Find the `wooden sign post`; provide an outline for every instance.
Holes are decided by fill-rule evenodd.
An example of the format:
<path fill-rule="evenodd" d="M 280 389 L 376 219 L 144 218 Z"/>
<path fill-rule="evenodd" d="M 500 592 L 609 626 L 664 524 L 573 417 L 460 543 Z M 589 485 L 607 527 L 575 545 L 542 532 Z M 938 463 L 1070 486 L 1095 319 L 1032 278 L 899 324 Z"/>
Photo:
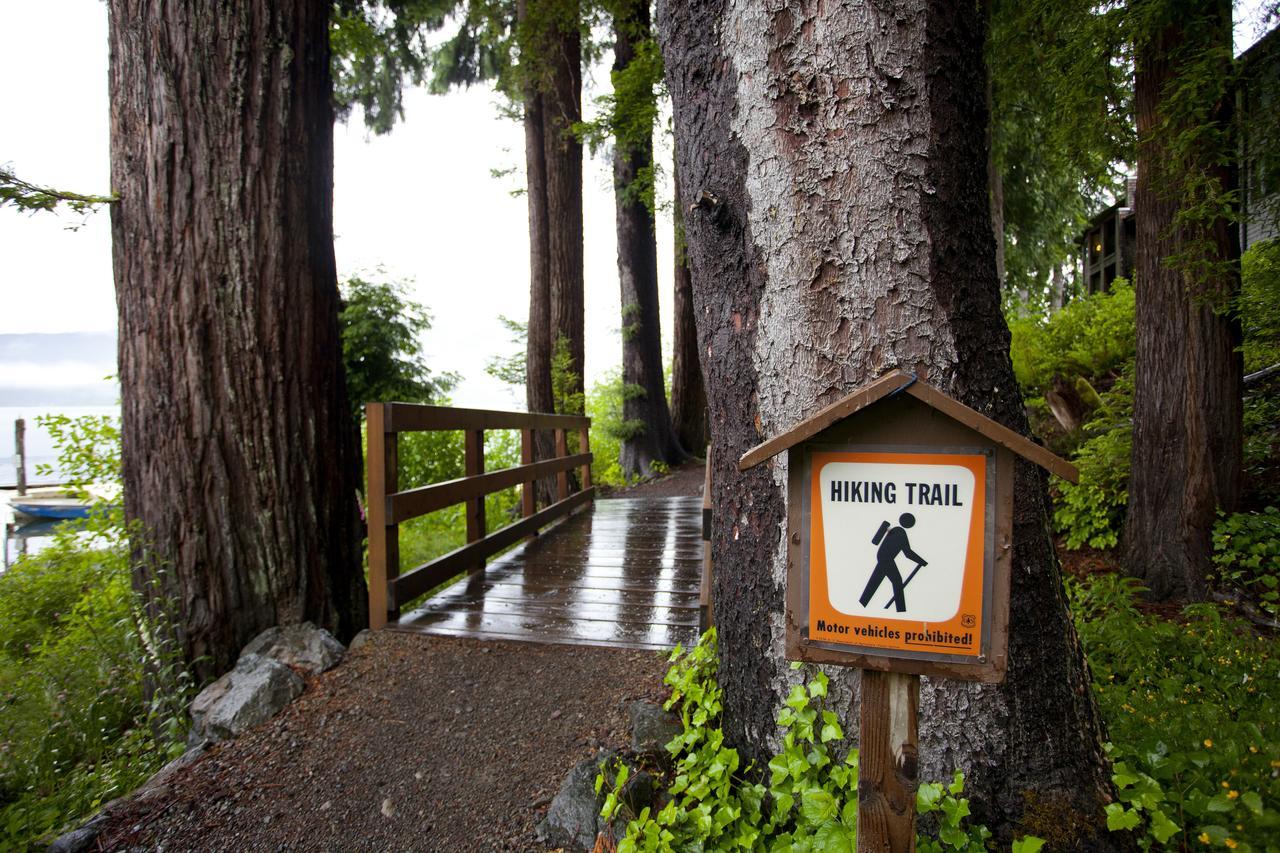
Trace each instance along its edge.
<path fill-rule="evenodd" d="M 1036 444 L 905 373 L 895 371 L 854 392 L 741 457 L 742 471 L 786 451 L 788 463 L 788 557 L 785 626 L 787 659 L 861 668 L 858 851 L 914 851 L 917 775 L 917 713 L 920 675 L 995 683 L 1003 679 L 1007 665 L 1014 459 L 1020 455 L 1075 483 L 1076 468 Z"/>

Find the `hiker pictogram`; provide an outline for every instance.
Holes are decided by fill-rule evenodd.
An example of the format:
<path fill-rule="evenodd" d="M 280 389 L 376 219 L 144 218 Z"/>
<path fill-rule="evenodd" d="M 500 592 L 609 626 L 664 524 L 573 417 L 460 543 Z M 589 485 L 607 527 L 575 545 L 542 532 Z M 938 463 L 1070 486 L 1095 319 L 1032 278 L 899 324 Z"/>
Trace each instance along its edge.
<path fill-rule="evenodd" d="M 905 612 L 907 608 L 905 596 L 905 588 L 927 562 L 911 549 L 907 529 L 915 525 L 915 517 L 910 513 L 903 513 L 899 518 L 899 525 L 891 528 L 889 521 L 883 521 L 872 540 L 872 544 L 879 545 L 876 556 L 876 566 L 860 598 L 861 606 L 866 607 L 884 581 L 888 579 L 894 594 L 885 605 L 885 609 L 896 605 L 897 612 Z M 898 554 L 902 554 L 917 564 L 904 582 L 896 562 Z"/>

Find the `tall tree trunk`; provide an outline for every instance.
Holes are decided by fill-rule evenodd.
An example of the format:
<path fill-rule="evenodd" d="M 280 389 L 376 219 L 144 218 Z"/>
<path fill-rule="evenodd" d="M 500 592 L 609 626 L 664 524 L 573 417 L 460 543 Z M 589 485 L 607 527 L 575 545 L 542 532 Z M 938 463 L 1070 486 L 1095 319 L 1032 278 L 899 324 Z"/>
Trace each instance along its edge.
<path fill-rule="evenodd" d="M 1186 175 L 1209 174 L 1224 192 L 1235 188 L 1234 167 L 1220 164 L 1220 152 L 1205 147 L 1179 155 L 1171 146 L 1172 137 L 1190 127 L 1187 118 L 1165 125 L 1166 94 L 1188 64 L 1208 50 L 1217 50 L 1223 77 L 1229 73 L 1231 57 L 1231 3 L 1217 0 L 1195 19 L 1171 22 L 1139 47 L 1136 57 L 1135 96 L 1139 142 L 1138 182 L 1135 207 L 1137 230 L 1137 351 L 1133 446 L 1125 540 L 1128 572 L 1144 581 L 1156 598 L 1204 598 L 1211 551 L 1211 535 L 1217 509 L 1233 510 L 1240 488 L 1242 456 L 1242 369 L 1239 324 L 1225 310 L 1239 286 L 1239 231 L 1226 219 L 1175 224 L 1187 201 Z M 1230 125 L 1232 98 L 1226 95 L 1203 120 L 1224 129 Z M 1189 252 L 1216 268 L 1177 264 L 1172 256 Z"/>
<path fill-rule="evenodd" d="M 544 64 L 543 121 L 547 184 L 547 208 L 549 228 L 550 326 L 553 347 L 568 347 L 568 377 L 557 390 L 561 408 L 580 413 L 584 388 L 584 292 L 582 178 L 582 146 L 572 129 L 581 119 L 581 34 L 579 28 L 581 12 L 578 0 L 545 0 L 538 11 L 551 31 L 547 33 L 546 52 L 538 60 Z"/>
<path fill-rule="evenodd" d="M 530 295 L 527 331 L 526 366 L 526 411 L 547 413 L 555 411 L 552 371 L 553 340 L 551 324 L 550 227 L 548 206 L 544 124 L 545 120 L 544 98 L 535 75 L 529 74 L 523 85 L 523 124 L 525 139 L 526 177 L 530 256 Z M 555 457 L 555 446 L 552 431 L 540 430 L 534 432 L 534 458 L 539 461 Z M 537 499 L 543 506 L 555 501 L 554 476 L 538 480 L 536 487 Z M 528 27 L 529 8 L 527 0 L 519 0 L 517 7 L 517 27 Z"/>
<path fill-rule="evenodd" d="M 623 375 L 624 389 L 623 418 L 629 428 L 621 443 L 620 465 L 623 477 L 652 476 L 654 461 L 673 466 L 687 458 L 674 432 L 666 396 L 662 357 L 658 289 L 656 229 L 654 215 L 634 187 L 638 177 L 653 164 L 652 128 L 642 139 L 630 139 L 620 132 L 615 139 L 613 162 L 619 279 L 621 292 Z M 637 43 L 652 37 L 649 0 L 633 0 L 615 10 L 614 73 L 623 72 L 636 57 Z"/>
<path fill-rule="evenodd" d="M 672 419 L 677 438 L 684 448 L 695 455 L 703 455 L 710 439 L 707 414 L 707 406 L 697 334 L 691 279 L 685 244 L 683 200 L 677 174 L 673 187 L 674 262 L 673 355 L 671 401 Z"/>
<path fill-rule="evenodd" d="M 1026 435 L 1028 426 L 1008 355 L 1009 335 L 1001 314 L 986 177 L 983 33 L 978 8 L 942 0 L 909 0 L 849 6 L 776 6 L 757 0 L 665 0 L 659 4 L 659 27 L 678 128 L 677 155 L 683 195 L 695 204 L 686 224 L 701 347 L 713 423 L 715 600 L 726 733 L 747 758 L 761 763 L 777 735 L 773 717 L 793 675 L 782 659 L 786 461 L 739 473 L 735 463 L 743 452 L 894 366 L 912 370 L 968 405 Z M 1027 463 L 1018 464 L 1015 492 L 1010 669 L 999 687 L 929 679 L 921 690 L 921 777 L 942 779 L 957 767 L 966 770 L 976 811 L 1006 844 L 1014 831 L 1071 838 L 1079 849 L 1106 849 L 1111 843 L 1100 820 L 1109 785 L 1099 722 L 1081 647 L 1073 631 L 1048 530 L 1044 479 Z M 848 713 L 845 729 L 856 730 L 856 713 Z"/>
<path fill-rule="evenodd" d="M 275 624 L 311 620 L 348 639 L 366 620 L 366 591 L 359 565 L 358 444 L 347 401 L 337 320 L 339 304 L 332 239 L 332 114 L 328 40 L 328 6 L 303 0 L 167 3 L 156 0 L 110 0 L 111 179 L 121 201 L 112 210 L 113 259 L 119 316 L 126 515 L 144 525 L 135 584 L 154 604 L 164 595 L 175 609 L 183 651 L 201 679 L 223 672 L 253 635 Z"/>

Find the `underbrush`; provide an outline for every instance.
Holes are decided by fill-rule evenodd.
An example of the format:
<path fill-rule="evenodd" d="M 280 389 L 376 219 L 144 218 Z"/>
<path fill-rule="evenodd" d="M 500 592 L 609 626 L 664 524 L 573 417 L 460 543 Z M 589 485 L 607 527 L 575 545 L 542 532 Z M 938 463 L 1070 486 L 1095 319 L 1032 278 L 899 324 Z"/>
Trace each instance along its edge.
<path fill-rule="evenodd" d="M 674 649 L 665 682 L 673 690 L 665 707 L 679 711 L 683 730 L 666 747 L 676 765 L 662 808 L 629 815 L 620 794 L 630 773 L 625 765 L 597 777 L 597 791 L 609 786 L 602 815 L 608 820 L 621 815 L 627 818 L 626 835 L 617 845 L 618 852 L 691 850 L 852 851 L 856 848 L 856 822 L 858 807 L 858 749 L 850 749 L 842 756 L 835 750 L 845 737 L 836 709 L 828 706 L 828 677 L 817 667 L 793 664 L 793 669 L 805 669 L 805 684 L 794 685 L 775 719 L 782 733 L 782 750 L 769 760 L 765 782 L 749 767 L 742 767 L 737 751 L 725 745 L 719 722 L 723 692 L 716 681 L 718 650 L 715 629 L 711 629 L 690 650 Z M 958 771 L 950 782 L 920 784 L 915 802 L 919 815 L 934 815 L 937 833 L 919 837 L 916 848 L 924 853 L 984 851 L 992 833 L 984 826 L 970 824 L 963 774 Z M 1015 853 L 1035 853 L 1044 842 L 1030 837 L 1014 842 Z"/>
<path fill-rule="evenodd" d="M 0 576 L 0 790 L 0 849 L 23 849 L 85 817 L 112 798 L 129 792 L 182 750 L 191 684 L 162 625 L 148 620 L 132 587 L 128 540 L 119 508 L 99 503 L 88 521 L 61 526 L 50 546 L 22 558 Z M 58 420 L 50 431 L 62 439 L 60 466 L 84 482 L 109 482 L 118 468 L 118 435 L 108 419 Z"/>
<path fill-rule="evenodd" d="M 1180 622 L 1141 613 L 1133 603 L 1140 589 L 1131 581 L 1110 574 L 1067 583 L 1073 614 L 1091 666 L 1096 694 L 1111 740 L 1107 746 L 1119 799 L 1105 810 L 1109 829 L 1133 832 L 1142 850 L 1187 850 L 1218 847 L 1245 852 L 1280 850 L 1280 740 L 1274 708 L 1280 697 L 1280 657 L 1275 639 L 1257 636 L 1247 624 L 1227 618 L 1216 605 L 1188 606 Z M 630 773 L 624 766 L 602 773 L 596 784 L 606 791 L 605 818 L 626 818 L 626 833 L 618 852 L 684 850 L 854 850 L 857 803 L 857 749 L 840 756 L 833 749 L 844 737 L 838 710 L 827 705 L 827 678 L 818 668 L 806 667 L 806 684 L 794 686 L 776 717 L 784 747 L 761 773 L 742 766 L 737 751 L 727 746 L 719 722 L 722 692 L 716 681 L 717 649 L 714 629 L 693 648 L 673 652 L 666 682 L 673 691 L 666 707 L 679 711 L 683 730 L 666 746 L 674 763 L 667 790 L 654 806 L 632 815 L 618 794 Z M 936 831 L 917 840 L 920 851 L 990 850 L 991 832 L 970 822 L 962 773 L 948 783 L 921 784 L 916 809 Z M 1014 842 L 1015 853 L 1038 851 L 1042 840 L 1029 837 Z"/>
<path fill-rule="evenodd" d="M 1179 850 L 1209 845 L 1244 851 L 1280 850 L 1280 735 L 1276 710 L 1280 697 L 1280 646 L 1274 638 L 1260 637 L 1247 623 L 1227 617 L 1217 605 L 1201 604 L 1185 607 L 1182 620 L 1172 621 L 1140 612 L 1133 602 L 1140 589 L 1136 582 L 1113 575 L 1098 575 L 1085 582 L 1067 581 L 1076 624 L 1091 667 L 1097 698 L 1111 741 L 1109 749 L 1123 805 L 1111 808 L 1111 825 L 1140 828 L 1155 850 L 1162 843 Z"/>

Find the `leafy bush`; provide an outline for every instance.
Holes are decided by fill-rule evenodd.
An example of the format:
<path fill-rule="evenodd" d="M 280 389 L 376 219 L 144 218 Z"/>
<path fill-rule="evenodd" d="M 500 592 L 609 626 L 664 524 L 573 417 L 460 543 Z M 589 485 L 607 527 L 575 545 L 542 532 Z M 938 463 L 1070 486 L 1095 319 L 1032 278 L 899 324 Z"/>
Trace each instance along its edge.
<path fill-rule="evenodd" d="M 342 304 L 339 323 L 349 400 L 357 420 L 361 418 L 365 402 L 384 401 L 424 402 L 443 396 L 457 384 L 459 377 L 453 373 L 433 374 L 420 355 L 420 336 L 431 328 L 431 316 L 423 306 L 407 298 L 407 282 L 380 282 L 354 276 L 341 285 Z"/>
<path fill-rule="evenodd" d="M 1241 258 L 1242 283 L 1239 310 L 1244 336 L 1244 356 L 1246 372 L 1256 371 L 1280 362 L 1280 239 L 1272 239 L 1253 245 Z"/>
<path fill-rule="evenodd" d="M 1261 609 L 1273 617 L 1280 616 L 1280 509 L 1270 505 L 1261 512 L 1223 515 L 1216 524 L 1213 535 L 1215 580 L 1219 586 L 1236 590 L 1257 602 Z"/>
<path fill-rule="evenodd" d="M 1117 545 L 1123 526 L 1127 504 L 1132 442 L 1133 379 L 1131 370 L 1127 370 L 1104 397 L 1102 404 L 1083 428 L 1086 438 L 1072 458 L 1080 473 L 1078 485 L 1055 477 L 1053 482 L 1057 497 L 1053 517 L 1056 529 L 1063 534 L 1065 547 L 1074 549 L 1086 544 L 1096 548 L 1110 548 Z"/>
<path fill-rule="evenodd" d="M 691 650 L 674 649 L 665 682 L 673 691 L 665 707 L 679 709 L 683 730 L 666 746 L 676 762 L 667 802 L 657 813 L 648 808 L 630 818 L 618 852 L 688 850 L 853 851 L 856 843 L 858 752 L 851 749 L 842 759 L 832 751 L 845 737 L 836 713 L 827 707 L 828 677 L 816 667 L 808 667 L 806 683 L 794 685 L 776 719 L 782 734 L 782 750 L 769 761 L 769 784 L 751 781 L 741 769 L 737 751 L 726 746 L 719 724 L 723 693 L 716 680 L 718 662 L 716 634 L 713 628 Z M 992 834 L 984 827 L 967 826 L 968 800 L 963 798 L 963 774 L 957 773 L 951 784 L 921 784 L 916 797 L 919 814 L 938 813 L 938 838 L 920 837 L 917 848 L 926 853 L 953 850 L 980 853 Z M 626 808 L 618 794 L 629 772 L 622 767 L 614 778 L 597 777 L 597 793 L 607 784 L 611 785 L 601 815 L 610 820 Z M 1018 841 L 1019 853 L 1033 853 L 1040 848 L 1038 838 Z"/>
<path fill-rule="evenodd" d="M 1185 623 L 1142 614 L 1133 603 L 1141 588 L 1134 580 L 1101 574 L 1083 582 L 1068 581 L 1068 590 L 1078 630 L 1088 657 L 1098 701 L 1112 741 L 1109 751 L 1121 800 L 1107 808 L 1111 828 L 1138 828 L 1144 849 L 1189 848 L 1200 844 L 1219 845 L 1242 851 L 1270 851 L 1280 847 L 1280 737 L 1274 708 L 1280 697 L 1280 662 L 1275 639 L 1258 637 L 1248 624 L 1224 618 L 1216 605 L 1191 605 L 1184 610 Z"/>
<path fill-rule="evenodd" d="M 626 436 L 626 425 L 623 419 L 624 386 L 620 366 L 612 369 L 593 385 L 586 398 L 586 413 L 592 420 L 590 435 L 591 451 L 594 455 L 593 468 L 593 479 L 598 483 L 609 486 L 620 487 L 626 484 L 620 465 L 621 444 Z"/>
<path fill-rule="evenodd" d="M 1103 377 L 1118 376 L 1126 364 L 1133 360 L 1136 350 L 1134 289 L 1125 279 L 1116 279 L 1109 291 L 1086 296 L 1073 301 L 1047 318 L 1036 316 L 1015 317 L 1010 320 L 1011 354 L 1016 378 L 1029 396 L 1043 396 L 1052 386 L 1055 376 L 1084 377 L 1096 386 Z"/>
<path fill-rule="evenodd" d="M 0 849 L 24 848 L 137 786 L 182 748 L 185 720 L 192 685 L 177 656 L 165 623 L 148 620 L 131 585 L 130 551 L 119 503 L 98 503 L 88 521 L 60 526 L 51 545 L 19 560 L 0 577 L 0 763 Z M 60 451 L 59 467 L 79 481 L 109 482 L 119 478 L 119 436 L 114 420 L 51 418 L 42 423 L 54 436 Z"/>

